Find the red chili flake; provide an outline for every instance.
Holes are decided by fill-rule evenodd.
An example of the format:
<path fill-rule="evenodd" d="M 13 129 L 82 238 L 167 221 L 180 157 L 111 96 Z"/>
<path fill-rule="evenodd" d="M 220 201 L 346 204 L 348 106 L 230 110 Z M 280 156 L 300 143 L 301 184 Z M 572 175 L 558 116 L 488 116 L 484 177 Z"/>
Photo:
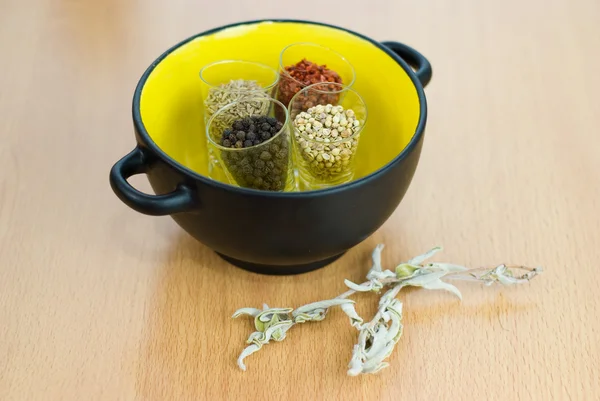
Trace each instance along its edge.
<path fill-rule="evenodd" d="M 342 83 L 342 80 L 338 73 L 330 69 L 325 65 L 320 65 L 304 59 L 296 64 L 285 67 L 285 72 L 280 72 L 280 77 L 278 95 L 278 100 L 287 106 L 294 95 L 303 88 L 309 85 L 322 82 Z M 339 98 L 339 94 L 332 94 L 328 95 L 322 94 L 318 96 L 314 94 L 306 101 L 313 104 L 336 104 Z M 335 85 L 327 86 L 324 85 L 320 90 L 335 90 Z"/>

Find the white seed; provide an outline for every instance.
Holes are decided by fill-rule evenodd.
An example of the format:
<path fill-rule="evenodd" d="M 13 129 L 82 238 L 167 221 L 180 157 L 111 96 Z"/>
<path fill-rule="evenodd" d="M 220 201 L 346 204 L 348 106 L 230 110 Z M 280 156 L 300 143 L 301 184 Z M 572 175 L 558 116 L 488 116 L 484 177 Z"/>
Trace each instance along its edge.
<path fill-rule="evenodd" d="M 331 134 L 331 130 L 327 128 L 323 128 L 321 132 L 322 132 L 323 136 L 330 136 Z"/>
<path fill-rule="evenodd" d="M 347 117 L 353 117 L 355 113 L 354 112 L 352 109 L 347 109 L 345 113 Z"/>
<path fill-rule="evenodd" d="M 331 120 L 326 120 L 324 124 L 325 126 L 329 128 L 330 126 L 331 128 L 332 124 Z"/>
<path fill-rule="evenodd" d="M 310 134 L 309 136 L 308 134 L 308 138 L 312 140 L 314 139 L 314 135 Z"/>
<path fill-rule="evenodd" d="M 360 122 L 358 120 L 354 120 L 353 125 L 354 127 L 358 127 L 360 124 Z"/>
<path fill-rule="evenodd" d="M 331 104 L 327 104 L 325 107 L 325 111 L 326 113 L 330 113 L 332 109 L 332 105 Z"/>
<path fill-rule="evenodd" d="M 323 124 L 321 122 L 317 121 L 316 120 L 313 124 L 312 123 L 313 127 L 319 129 L 317 128 L 322 128 L 323 126 Z"/>
<path fill-rule="evenodd" d="M 328 162 L 329 163 L 325 163 L 325 166 L 328 168 L 332 167 L 332 163 Z"/>
<path fill-rule="evenodd" d="M 331 158 L 331 156 L 329 154 L 325 153 L 323 153 L 322 156 L 323 159 L 326 160 L 330 160 Z"/>
<path fill-rule="evenodd" d="M 340 153 L 340 149 L 338 148 L 334 148 L 336 149 L 333 149 L 332 153 L 334 156 L 338 156 Z"/>
<path fill-rule="evenodd" d="M 340 122 L 340 118 L 339 115 L 335 115 L 333 118 L 333 123 L 337 123 L 336 124 Z"/>

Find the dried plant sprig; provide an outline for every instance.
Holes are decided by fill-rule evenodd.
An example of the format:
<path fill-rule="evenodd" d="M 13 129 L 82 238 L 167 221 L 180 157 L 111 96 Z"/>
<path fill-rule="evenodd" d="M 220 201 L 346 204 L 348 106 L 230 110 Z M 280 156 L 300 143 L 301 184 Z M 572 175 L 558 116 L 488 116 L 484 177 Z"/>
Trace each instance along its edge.
<path fill-rule="evenodd" d="M 270 308 L 265 304 L 262 309 L 250 308 L 239 309 L 233 314 L 234 318 L 245 314 L 254 317 L 256 331 L 251 334 L 246 343 L 251 344 L 243 350 L 238 359 L 238 365 L 242 370 L 246 370 L 244 359 L 272 340 L 281 341 L 285 338 L 288 330 L 296 324 L 323 320 L 331 307 L 339 306 L 349 318 L 351 325 L 359 331 L 357 342 L 354 346 L 348 368 L 348 375 L 355 376 L 361 374 L 375 373 L 390 365 L 385 360 L 389 357 L 402 334 L 402 304 L 396 297 L 402 288 L 410 286 L 433 290 L 444 290 L 452 293 L 462 300 L 462 296 L 457 287 L 442 280 L 442 278 L 463 280 L 480 282 L 488 286 L 497 283 L 504 285 L 522 284 L 527 282 L 542 272 L 542 268 L 532 268 L 521 266 L 509 266 L 502 264 L 494 268 L 480 268 L 472 269 L 449 263 L 423 263 L 443 249 L 439 246 L 396 266 L 394 270 L 384 270 L 381 264 L 381 255 L 384 245 L 378 244 L 372 254 L 373 265 L 366 276 L 367 282 L 358 284 L 345 279 L 345 283 L 349 290 L 332 299 L 308 304 L 295 309 L 289 308 Z M 355 310 L 354 301 L 346 299 L 357 292 L 379 292 L 385 287 L 389 288 L 380 298 L 378 310 L 371 321 L 365 323 Z"/>

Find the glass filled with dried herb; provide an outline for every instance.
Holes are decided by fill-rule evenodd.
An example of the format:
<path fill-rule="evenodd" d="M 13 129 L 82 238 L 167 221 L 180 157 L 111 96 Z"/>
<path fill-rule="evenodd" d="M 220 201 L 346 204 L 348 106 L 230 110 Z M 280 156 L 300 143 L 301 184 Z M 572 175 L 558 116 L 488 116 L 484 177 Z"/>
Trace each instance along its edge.
<path fill-rule="evenodd" d="M 280 54 L 279 67 L 279 81 L 277 85 L 277 99 L 287 106 L 293 97 L 302 89 L 313 84 L 327 82 L 341 84 L 351 88 L 355 80 L 355 69 L 348 60 L 336 51 L 321 45 L 308 42 L 301 42 L 292 44 L 284 48 Z M 330 93 L 322 96 L 327 96 L 327 103 L 335 105 L 338 100 L 339 93 Z"/>
<path fill-rule="evenodd" d="M 266 65 L 252 61 L 238 60 L 222 60 L 206 65 L 201 69 L 200 74 L 202 85 L 202 97 L 205 114 L 205 124 L 215 112 L 227 104 L 247 99 L 262 94 L 273 96 L 279 77 L 276 70 Z"/>
<path fill-rule="evenodd" d="M 200 71 L 202 101 L 203 105 L 205 127 L 209 120 L 216 111 L 231 103 L 249 100 L 259 95 L 274 96 L 279 76 L 276 70 L 266 65 L 252 61 L 238 60 L 221 60 L 204 66 Z M 220 165 L 210 146 L 208 146 L 209 175 L 219 176 Z M 233 121 L 227 121 L 223 118 L 220 123 L 225 124 L 221 128 L 225 129 Z M 246 107 L 248 102 L 238 103 L 237 107 Z M 255 103 L 250 105 L 255 109 L 259 108 L 261 104 Z M 269 104 L 262 104 L 265 108 Z M 231 114 L 235 110 L 230 110 Z"/>
<path fill-rule="evenodd" d="M 280 102 L 272 98 L 257 96 L 228 104 L 214 113 L 207 124 L 207 136 L 210 149 L 222 165 L 229 180 L 243 187 L 263 190 L 276 191 L 293 190 L 295 186 L 293 171 L 291 162 L 290 139 L 287 109 Z M 283 120 L 276 116 L 283 114 Z"/>
<path fill-rule="evenodd" d="M 335 83 L 319 83 L 308 86 L 297 93 L 292 99 L 288 107 L 293 132 L 292 137 L 294 163 L 298 173 L 298 189 L 303 190 L 319 189 L 348 182 L 354 178 L 356 155 L 361 134 L 367 120 L 367 108 L 365 102 L 358 92 L 344 85 Z M 337 102 L 333 104 L 329 102 L 332 95 L 336 98 Z"/>

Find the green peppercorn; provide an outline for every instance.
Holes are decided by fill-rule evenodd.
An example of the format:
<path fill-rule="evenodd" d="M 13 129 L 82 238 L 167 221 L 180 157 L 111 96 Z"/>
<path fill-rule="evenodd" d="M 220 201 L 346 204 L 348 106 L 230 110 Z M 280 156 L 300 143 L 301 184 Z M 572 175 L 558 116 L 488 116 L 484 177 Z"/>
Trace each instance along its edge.
<path fill-rule="evenodd" d="M 270 119 L 265 116 L 255 116 L 236 121 L 228 129 L 224 130 L 221 145 L 228 148 L 240 149 L 240 151 L 222 151 L 222 159 L 229 172 L 240 186 L 266 190 L 283 190 L 287 179 L 289 158 L 288 149 L 288 133 L 285 131 L 273 139 L 274 134 L 281 130 L 283 124 L 275 119 Z M 264 141 L 271 141 L 268 145 L 260 146 Z"/>

